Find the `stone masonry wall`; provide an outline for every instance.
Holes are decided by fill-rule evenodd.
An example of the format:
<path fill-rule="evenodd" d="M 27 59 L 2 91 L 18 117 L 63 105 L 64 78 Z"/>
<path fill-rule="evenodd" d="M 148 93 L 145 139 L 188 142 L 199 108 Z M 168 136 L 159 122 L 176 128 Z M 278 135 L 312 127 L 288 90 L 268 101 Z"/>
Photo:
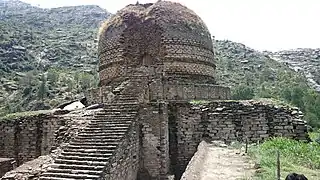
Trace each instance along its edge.
<path fill-rule="evenodd" d="M 7 172 L 11 170 L 15 167 L 15 163 L 14 159 L 6 158 L 0 158 L 0 178 Z"/>
<path fill-rule="evenodd" d="M 153 180 L 158 179 L 166 179 L 169 172 L 169 150 L 168 133 L 168 122 L 167 105 L 163 103 L 152 103 L 145 105 L 141 110 L 139 114 L 140 118 L 139 122 L 141 123 L 141 146 L 140 163 L 139 180 L 144 180 L 149 179 Z"/>
<path fill-rule="evenodd" d="M 139 127 L 138 123 L 133 123 L 128 133 L 122 141 L 115 152 L 110 160 L 109 166 L 107 167 L 105 172 L 104 179 L 123 180 L 135 180 L 137 177 L 138 172 L 139 168 L 139 152 L 140 148 L 139 133 Z"/>
<path fill-rule="evenodd" d="M 46 115 L 42 114 L 42 115 L 33 116 L 17 118 L 18 119 L 6 120 L 0 121 L 0 157 L 9 158 L 14 158 L 19 166 L 20 165 L 25 162 L 36 158 L 41 155 L 45 155 L 49 153 L 54 142 L 54 136 L 59 127 L 64 124 L 64 120 L 60 118 L 54 116 Z"/>
<path fill-rule="evenodd" d="M 174 172 L 176 177 L 180 178 L 192 156 L 196 151 L 198 145 L 202 139 L 221 140 L 228 142 L 235 141 L 240 141 L 244 142 L 246 138 L 250 142 L 262 141 L 273 136 L 280 136 L 298 139 L 301 140 L 308 140 L 306 122 L 301 120 L 302 115 L 297 108 L 279 107 L 273 105 L 250 101 L 234 102 L 236 101 L 217 101 L 206 104 L 198 105 L 192 105 L 189 103 L 179 103 L 171 104 L 169 110 L 169 119 L 170 129 L 175 129 L 175 133 L 170 135 L 170 156 L 176 155 L 175 162 L 171 162 L 172 171 Z M 177 148 L 171 148 L 171 146 L 176 147 Z"/>
<path fill-rule="evenodd" d="M 164 93 L 167 100 L 217 100 L 221 99 L 225 100 L 230 99 L 230 88 L 221 86 L 205 84 L 185 84 L 175 83 L 167 82 L 164 87 L 165 89 Z M 150 97 L 153 98 L 153 96 Z"/>
<path fill-rule="evenodd" d="M 89 105 L 94 104 L 110 102 L 110 101 L 113 97 L 111 92 L 111 88 L 107 86 L 101 86 L 103 87 L 94 88 L 87 91 L 85 95 L 87 99 Z"/>

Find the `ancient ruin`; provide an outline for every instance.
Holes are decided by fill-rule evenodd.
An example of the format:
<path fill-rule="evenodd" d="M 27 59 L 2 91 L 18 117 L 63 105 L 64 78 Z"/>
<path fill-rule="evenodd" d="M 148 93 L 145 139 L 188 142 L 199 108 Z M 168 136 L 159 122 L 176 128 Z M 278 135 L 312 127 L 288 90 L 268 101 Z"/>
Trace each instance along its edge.
<path fill-rule="evenodd" d="M 160 1 L 153 4 L 141 4 L 129 5 L 110 18 L 102 25 L 99 36 L 99 61 L 100 87 L 87 93 L 88 104 L 100 104 L 97 109 L 91 106 L 84 109 L 60 115 L 56 113 L 29 116 L 4 121 L 0 121 L 0 158 L 7 158 L 0 162 L 0 176 L 17 166 L 22 166 L 6 174 L 2 179 L 24 179 L 60 180 L 65 179 L 150 180 L 156 179 L 163 180 L 173 178 L 179 180 L 202 139 L 221 140 L 228 142 L 247 140 L 251 142 L 262 141 L 273 136 L 284 136 L 303 140 L 307 138 L 305 122 L 301 120 L 302 114 L 298 109 L 251 101 L 230 101 L 230 88 L 217 85 L 215 78 L 214 44 L 206 26 L 200 18 L 192 11 L 178 3 Z"/>

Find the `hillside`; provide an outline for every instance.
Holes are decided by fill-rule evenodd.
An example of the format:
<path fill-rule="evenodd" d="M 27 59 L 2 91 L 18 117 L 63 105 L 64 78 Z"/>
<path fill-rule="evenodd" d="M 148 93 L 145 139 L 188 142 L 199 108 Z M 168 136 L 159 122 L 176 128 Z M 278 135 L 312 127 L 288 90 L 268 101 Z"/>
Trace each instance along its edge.
<path fill-rule="evenodd" d="M 99 24 L 111 14 L 97 6 L 85 6 L 65 7 L 49 9 L 42 9 L 16 0 L 0 1 L 0 52 L 0 115 L 21 111 L 48 109 L 52 108 L 63 102 L 82 96 L 86 89 L 97 86 L 98 80 L 97 71 L 97 35 Z M 215 41 L 217 66 L 217 75 L 218 83 L 224 85 L 232 87 L 233 98 L 238 99 L 263 98 L 271 98 L 283 100 L 293 105 L 301 107 L 312 121 L 320 117 L 320 113 L 316 113 L 317 108 L 310 109 L 306 103 L 306 99 L 316 99 L 311 102 L 315 105 L 318 95 L 309 88 L 307 79 L 304 75 L 310 73 L 315 77 L 319 77 L 318 66 L 309 63 L 319 61 L 309 60 L 309 53 L 300 54 L 301 58 L 308 59 L 301 65 L 304 71 L 296 72 L 284 63 L 277 61 L 276 54 L 262 53 L 238 43 L 226 41 Z M 283 54 L 281 58 L 286 58 Z"/>
<path fill-rule="evenodd" d="M 1 32 L 0 47 L 1 58 L 0 70 L 5 72 L 18 71 L 27 71 L 36 68 L 42 68 L 67 66 L 72 67 L 84 67 L 90 70 L 94 68 L 96 63 L 96 33 L 100 22 L 108 17 L 109 13 L 97 6 L 81 6 L 46 9 L 38 8 L 16 0 L 10 0 L 5 3 L 0 3 L 1 15 L 0 28 Z"/>
<path fill-rule="evenodd" d="M 234 42 L 227 40 L 216 40 L 215 44 L 215 48 L 217 61 L 217 69 L 218 83 L 221 84 L 232 87 L 233 91 L 238 85 L 246 85 L 254 88 L 256 93 L 258 93 L 256 88 L 259 87 L 264 86 L 271 89 L 277 88 L 281 88 L 280 82 L 285 78 L 287 78 L 282 76 L 290 76 L 291 78 L 289 83 L 298 83 L 303 86 L 307 86 L 307 79 L 303 75 L 303 73 L 296 72 L 284 63 L 280 63 L 271 57 L 244 45 L 244 44 Z"/>
<path fill-rule="evenodd" d="M 216 41 L 217 69 L 218 83 L 232 87 L 232 94 L 234 99 L 269 98 L 299 107 L 305 114 L 305 119 L 313 126 L 320 127 L 320 95 L 315 90 L 309 86 L 309 81 L 307 76 L 308 72 L 303 69 L 309 70 L 310 68 L 319 69 L 310 63 L 306 62 L 301 66 L 302 70 L 296 71 L 286 63 L 284 63 L 265 53 L 259 52 L 242 44 L 226 40 L 224 41 Z M 306 59 L 309 57 L 303 57 Z"/>
<path fill-rule="evenodd" d="M 314 88 L 319 92 L 320 92 L 320 49 L 316 49 L 300 48 L 301 49 L 288 50 L 276 52 L 265 52 L 265 54 L 267 54 L 278 61 L 284 63 L 288 64 L 291 68 L 298 72 L 298 71 L 302 71 L 304 73 L 308 80 L 310 85 Z"/>
<path fill-rule="evenodd" d="M 97 85 L 96 75 L 97 59 L 97 33 L 100 23 L 110 15 L 107 11 L 97 6 L 81 6 L 46 9 L 35 7 L 17 0 L 12 0 L 6 1 L 0 0 L 0 38 L 0 115 L 18 111 L 45 109 L 51 108 L 62 102 L 75 98 L 82 93 L 84 89 Z"/>

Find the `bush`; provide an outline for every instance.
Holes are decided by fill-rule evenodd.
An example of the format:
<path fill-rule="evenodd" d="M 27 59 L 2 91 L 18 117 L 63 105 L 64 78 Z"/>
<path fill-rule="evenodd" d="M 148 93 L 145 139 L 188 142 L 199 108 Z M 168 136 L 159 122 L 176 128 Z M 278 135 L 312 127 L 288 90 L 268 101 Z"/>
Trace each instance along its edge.
<path fill-rule="evenodd" d="M 277 137 L 266 141 L 262 144 L 258 146 L 255 146 L 249 149 L 249 155 L 256 159 L 262 168 L 261 172 L 256 174 L 257 179 L 270 180 L 274 180 L 276 177 L 275 173 L 276 171 L 276 153 L 278 149 L 280 153 L 281 173 L 283 179 L 288 173 L 295 172 L 304 174 L 308 177 L 320 177 L 320 145 L 316 142 L 307 143 L 285 138 Z"/>
<path fill-rule="evenodd" d="M 251 99 L 255 96 L 254 91 L 254 89 L 253 88 L 246 85 L 241 85 L 237 87 L 236 87 L 233 92 L 232 94 L 232 98 L 236 100 L 247 100 Z"/>

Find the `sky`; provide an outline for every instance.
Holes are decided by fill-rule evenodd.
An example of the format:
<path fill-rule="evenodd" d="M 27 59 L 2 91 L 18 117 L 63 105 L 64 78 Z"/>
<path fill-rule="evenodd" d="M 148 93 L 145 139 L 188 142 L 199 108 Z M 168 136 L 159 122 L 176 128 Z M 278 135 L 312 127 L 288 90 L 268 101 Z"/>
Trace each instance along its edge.
<path fill-rule="evenodd" d="M 299 48 L 320 48 L 320 0 L 170 0 L 183 4 L 197 13 L 207 25 L 212 35 L 219 39 L 226 39 L 244 44 L 250 47 L 261 51 L 264 50 L 274 51 Z M 67 6 L 95 4 L 100 6 L 110 12 L 115 13 L 128 4 L 135 4 L 137 0 L 22 0 L 22 1 L 45 8 Z M 155 2 L 158 0 L 138 0 L 139 3 Z"/>

